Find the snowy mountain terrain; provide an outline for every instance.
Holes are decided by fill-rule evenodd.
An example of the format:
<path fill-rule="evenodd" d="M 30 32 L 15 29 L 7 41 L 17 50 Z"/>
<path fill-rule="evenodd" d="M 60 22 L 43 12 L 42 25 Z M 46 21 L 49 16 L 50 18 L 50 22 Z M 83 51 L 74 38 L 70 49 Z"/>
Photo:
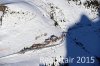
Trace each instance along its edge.
<path fill-rule="evenodd" d="M 92 7 L 89 7 L 86 2 L 86 0 L 80 0 L 76 1 L 68 0 L 0 0 L 0 22 L 0 66 L 39 66 L 39 64 L 46 64 L 50 66 L 51 66 L 54 62 L 55 66 L 59 65 L 60 60 L 58 59 L 65 57 L 67 51 L 65 48 L 66 40 L 65 42 L 66 33 L 69 27 L 70 27 L 79 21 L 81 17 L 83 14 L 89 17 L 89 19 L 93 20 L 97 20 L 98 18 L 98 10 L 97 12 L 98 6 L 96 8 Z M 40 59 L 45 57 L 49 59 L 48 61 L 42 61 L 44 60 Z M 57 60 L 55 63 L 55 59 L 57 59 Z M 85 4 L 87 5 L 84 5 Z"/>

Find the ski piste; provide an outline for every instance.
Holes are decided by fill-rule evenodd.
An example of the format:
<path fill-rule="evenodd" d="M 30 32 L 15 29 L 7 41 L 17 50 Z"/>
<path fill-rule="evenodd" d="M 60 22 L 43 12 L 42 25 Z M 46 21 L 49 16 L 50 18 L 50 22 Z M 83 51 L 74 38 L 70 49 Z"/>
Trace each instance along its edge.
<path fill-rule="evenodd" d="M 64 32 L 62 33 L 61 37 L 53 39 L 52 41 L 55 40 L 55 42 L 54 43 L 52 42 L 52 44 L 34 44 L 33 45 L 27 48 L 25 48 L 21 50 L 19 52 L 17 52 L 8 55 L 10 55 L 2 56 L 2 57 L 0 57 L 1 58 L 9 57 L 14 55 L 17 55 L 17 54 L 23 54 L 33 50 L 32 51 L 34 52 L 41 49 L 40 49 L 49 48 L 49 47 L 53 47 L 62 44 L 65 41 L 66 32 Z M 57 37 L 53 35 L 53 37 Z M 32 47 L 34 45 L 34 47 Z M 55 44 L 55 43 L 57 43 Z M 56 39 L 56 40 L 55 39 Z M 58 40 L 58 41 L 57 41 Z M 34 48 L 35 47 L 35 48 Z"/>
<path fill-rule="evenodd" d="M 17 54 L 23 54 L 29 51 L 33 51 L 33 52 L 37 50 L 46 48 L 56 46 L 60 44 L 54 44 L 56 45 L 51 45 L 40 48 L 32 49 L 34 50 L 29 50 L 24 52 L 20 52 L 20 51 L 15 53 L 4 56 L 0 57 L 1 58 L 7 57 Z"/>

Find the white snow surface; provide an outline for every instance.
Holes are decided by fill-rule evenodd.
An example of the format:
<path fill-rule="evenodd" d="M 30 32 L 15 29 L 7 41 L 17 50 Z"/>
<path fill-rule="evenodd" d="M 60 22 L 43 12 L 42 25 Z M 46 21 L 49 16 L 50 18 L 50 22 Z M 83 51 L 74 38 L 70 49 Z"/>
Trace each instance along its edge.
<path fill-rule="evenodd" d="M 68 28 L 74 24 L 79 21 L 81 15 L 84 14 L 88 16 L 91 20 L 95 20 L 93 19 L 97 18 L 97 12 L 91 12 L 91 9 L 87 9 L 82 5 L 77 5 L 73 2 L 68 3 L 67 0 L 0 0 L 0 4 L 4 4 L 7 6 L 7 10 L 2 19 L 2 26 L 0 26 L 0 66 L 40 66 L 38 65 L 43 63 L 50 64 L 48 63 L 52 64 L 54 62 L 54 58 L 55 58 L 59 59 L 61 55 L 61 57 L 65 57 L 67 50 L 66 52 L 65 47 L 66 42 L 64 39 L 64 42 L 56 46 L 52 47 L 50 47 L 42 49 L 30 51 L 23 54 L 17 54 L 11 55 L 9 54 L 11 54 L 15 53 L 19 51 L 25 47 L 28 47 L 32 45 L 32 44 L 41 43 L 46 39 L 52 35 L 61 36 L 61 35 L 63 31 L 67 31 Z M 52 10 L 55 14 L 54 16 L 54 20 L 55 20 L 58 22 L 59 26 L 57 27 L 54 26 L 54 22 L 51 18 L 50 20 L 50 13 Z M 49 58 L 49 60 L 42 62 L 40 62 L 40 59 L 46 57 L 44 58 Z M 38 36 L 40 36 L 38 40 L 34 39 Z M 46 32 L 47 36 L 43 36 L 41 35 L 45 34 Z M 53 8 L 55 9 L 51 9 L 51 6 L 55 7 Z M 61 22 L 61 20 L 65 20 L 65 22 Z M 0 17 L 2 13 L 3 12 L 0 12 Z M 6 55 L 10 55 L 10 56 L 8 56 Z M 59 61 L 60 60 L 56 61 L 59 62 Z M 83 0 L 81 1 L 84 2 Z"/>

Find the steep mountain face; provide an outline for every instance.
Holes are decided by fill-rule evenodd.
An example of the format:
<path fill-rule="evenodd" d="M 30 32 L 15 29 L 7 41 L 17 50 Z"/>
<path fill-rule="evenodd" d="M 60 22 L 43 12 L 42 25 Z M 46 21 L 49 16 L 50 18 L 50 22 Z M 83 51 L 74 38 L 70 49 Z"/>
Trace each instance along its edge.
<path fill-rule="evenodd" d="M 99 4 L 97 1 L 98 5 L 97 6 L 94 2 L 93 4 L 92 1 L 74 0 L 0 0 L 0 22 L 0 64 L 7 66 L 5 65 L 16 66 L 17 63 L 18 65 L 19 66 L 23 65 L 21 64 L 28 66 L 25 64 L 30 64 L 30 66 L 39 66 L 40 62 L 39 58 L 40 59 L 42 57 L 48 57 L 52 60 L 41 62 L 42 63 L 49 65 L 49 64 L 52 65 L 52 62 L 53 64 L 55 58 L 57 59 L 65 56 L 65 52 L 68 50 L 65 50 L 65 36 L 68 28 L 74 24 L 78 22 L 82 14 L 84 14 L 88 16 L 91 20 L 93 20 L 97 19 L 98 11 L 100 5 Z M 59 63 L 58 59 L 57 61 L 56 63 L 55 61 L 55 65 L 58 65 Z M 93 0 L 93 2 L 96 1 L 94 0 Z M 26 57 L 28 58 L 23 58 Z M 14 64 L 9 64 L 12 63 Z M 92 6 L 94 7 L 91 7 Z M 35 60 L 37 61 L 34 61 Z"/>

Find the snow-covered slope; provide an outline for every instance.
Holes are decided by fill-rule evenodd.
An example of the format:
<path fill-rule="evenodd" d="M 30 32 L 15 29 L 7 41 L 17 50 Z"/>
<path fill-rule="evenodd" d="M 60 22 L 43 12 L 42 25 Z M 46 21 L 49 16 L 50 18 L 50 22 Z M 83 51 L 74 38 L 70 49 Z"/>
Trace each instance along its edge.
<path fill-rule="evenodd" d="M 70 1 L 68 3 L 68 0 L 32 0 L 34 1 L 28 0 L 29 3 L 35 3 L 40 10 L 41 8 L 41 11 L 45 12 L 44 14 L 44 16 L 46 12 L 48 14 L 45 15 L 50 17 L 48 18 L 50 18 L 54 21 L 58 22 L 58 23 L 62 29 L 66 31 L 66 27 L 67 28 L 72 25 L 76 22 L 77 22 L 81 15 L 84 14 L 88 16 L 91 20 L 95 19 L 97 16 L 97 11 L 95 11 L 93 10 L 92 12 L 92 8 L 89 8 L 89 9 L 84 6 L 83 1 L 86 1 L 84 0 L 80 1 L 83 3 L 79 5 L 76 5 L 76 2 Z"/>
<path fill-rule="evenodd" d="M 88 16 L 91 20 L 95 20 L 93 19 L 97 18 L 97 11 L 93 11 L 96 10 L 91 8 L 86 8 L 84 5 L 85 0 L 79 1 L 83 3 L 82 4 L 79 4 L 79 2 L 75 2 L 66 0 L 0 0 L 0 4 L 3 4 L 0 6 L 5 6 L 7 7 L 3 8 L 0 9 L 1 18 L 0 32 L 0 64 L 3 64 L 1 66 L 6 66 L 7 63 L 7 66 L 16 66 L 16 64 L 18 64 L 17 66 L 25 66 L 33 66 L 33 64 L 35 64 L 34 66 L 39 66 L 40 62 L 40 58 L 43 57 L 51 58 L 51 60 L 47 61 L 46 61 L 43 63 L 50 64 L 48 63 L 52 64 L 53 63 L 55 58 L 59 59 L 60 58 L 65 56 L 67 49 L 65 52 L 65 39 L 64 41 L 65 34 L 63 33 L 67 32 L 67 29 L 74 24 L 79 21 L 81 15 L 84 14 Z M 40 49 L 40 47 L 35 52 L 35 50 L 33 47 L 31 51 L 30 49 L 31 47 L 35 45 L 35 46 L 42 46 L 39 44 L 45 45 L 46 48 L 42 47 L 42 49 Z M 28 51 L 24 49 L 26 49 L 27 47 L 29 51 L 24 53 L 25 54 L 15 54 L 23 50 Z M 52 35 L 53 36 L 59 38 L 54 41 L 50 39 Z M 45 40 L 49 40 L 49 43 L 45 43 L 48 42 Z M 58 60 L 55 64 L 59 62 Z M 1 10 L 3 9 L 3 11 Z M 34 61 L 35 60 L 37 61 Z"/>
<path fill-rule="evenodd" d="M 34 44 L 38 43 L 42 43 L 44 40 L 52 35 L 60 36 L 62 31 L 60 28 L 55 28 L 55 26 L 53 26 L 53 22 L 49 20 L 42 16 L 41 12 L 37 11 L 39 10 L 35 8 L 37 7 L 32 6 L 32 7 L 26 3 L 18 3 L 16 4 L 17 3 L 13 4 L 6 5 L 7 7 L 6 13 L 5 14 L 2 19 L 2 24 L 0 30 L 1 28 L 1 33 L 4 34 L 0 36 L 5 36 L 1 38 L 1 44 L 0 48 L 6 49 L 3 52 L 3 54 L 1 50 L 1 56 L 4 55 L 9 54 L 9 52 L 12 53 L 16 51 L 18 51 L 18 50 L 31 45 Z M 39 36 L 37 40 L 36 37 L 38 36 Z M 44 34 L 47 34 L 45 37 Z M 17 6 L 18 5 L 20 6 Z M 29 7 L 31 8 L 28 8 Z M 17 9 L 14 9 L 15 8 Z"/>

